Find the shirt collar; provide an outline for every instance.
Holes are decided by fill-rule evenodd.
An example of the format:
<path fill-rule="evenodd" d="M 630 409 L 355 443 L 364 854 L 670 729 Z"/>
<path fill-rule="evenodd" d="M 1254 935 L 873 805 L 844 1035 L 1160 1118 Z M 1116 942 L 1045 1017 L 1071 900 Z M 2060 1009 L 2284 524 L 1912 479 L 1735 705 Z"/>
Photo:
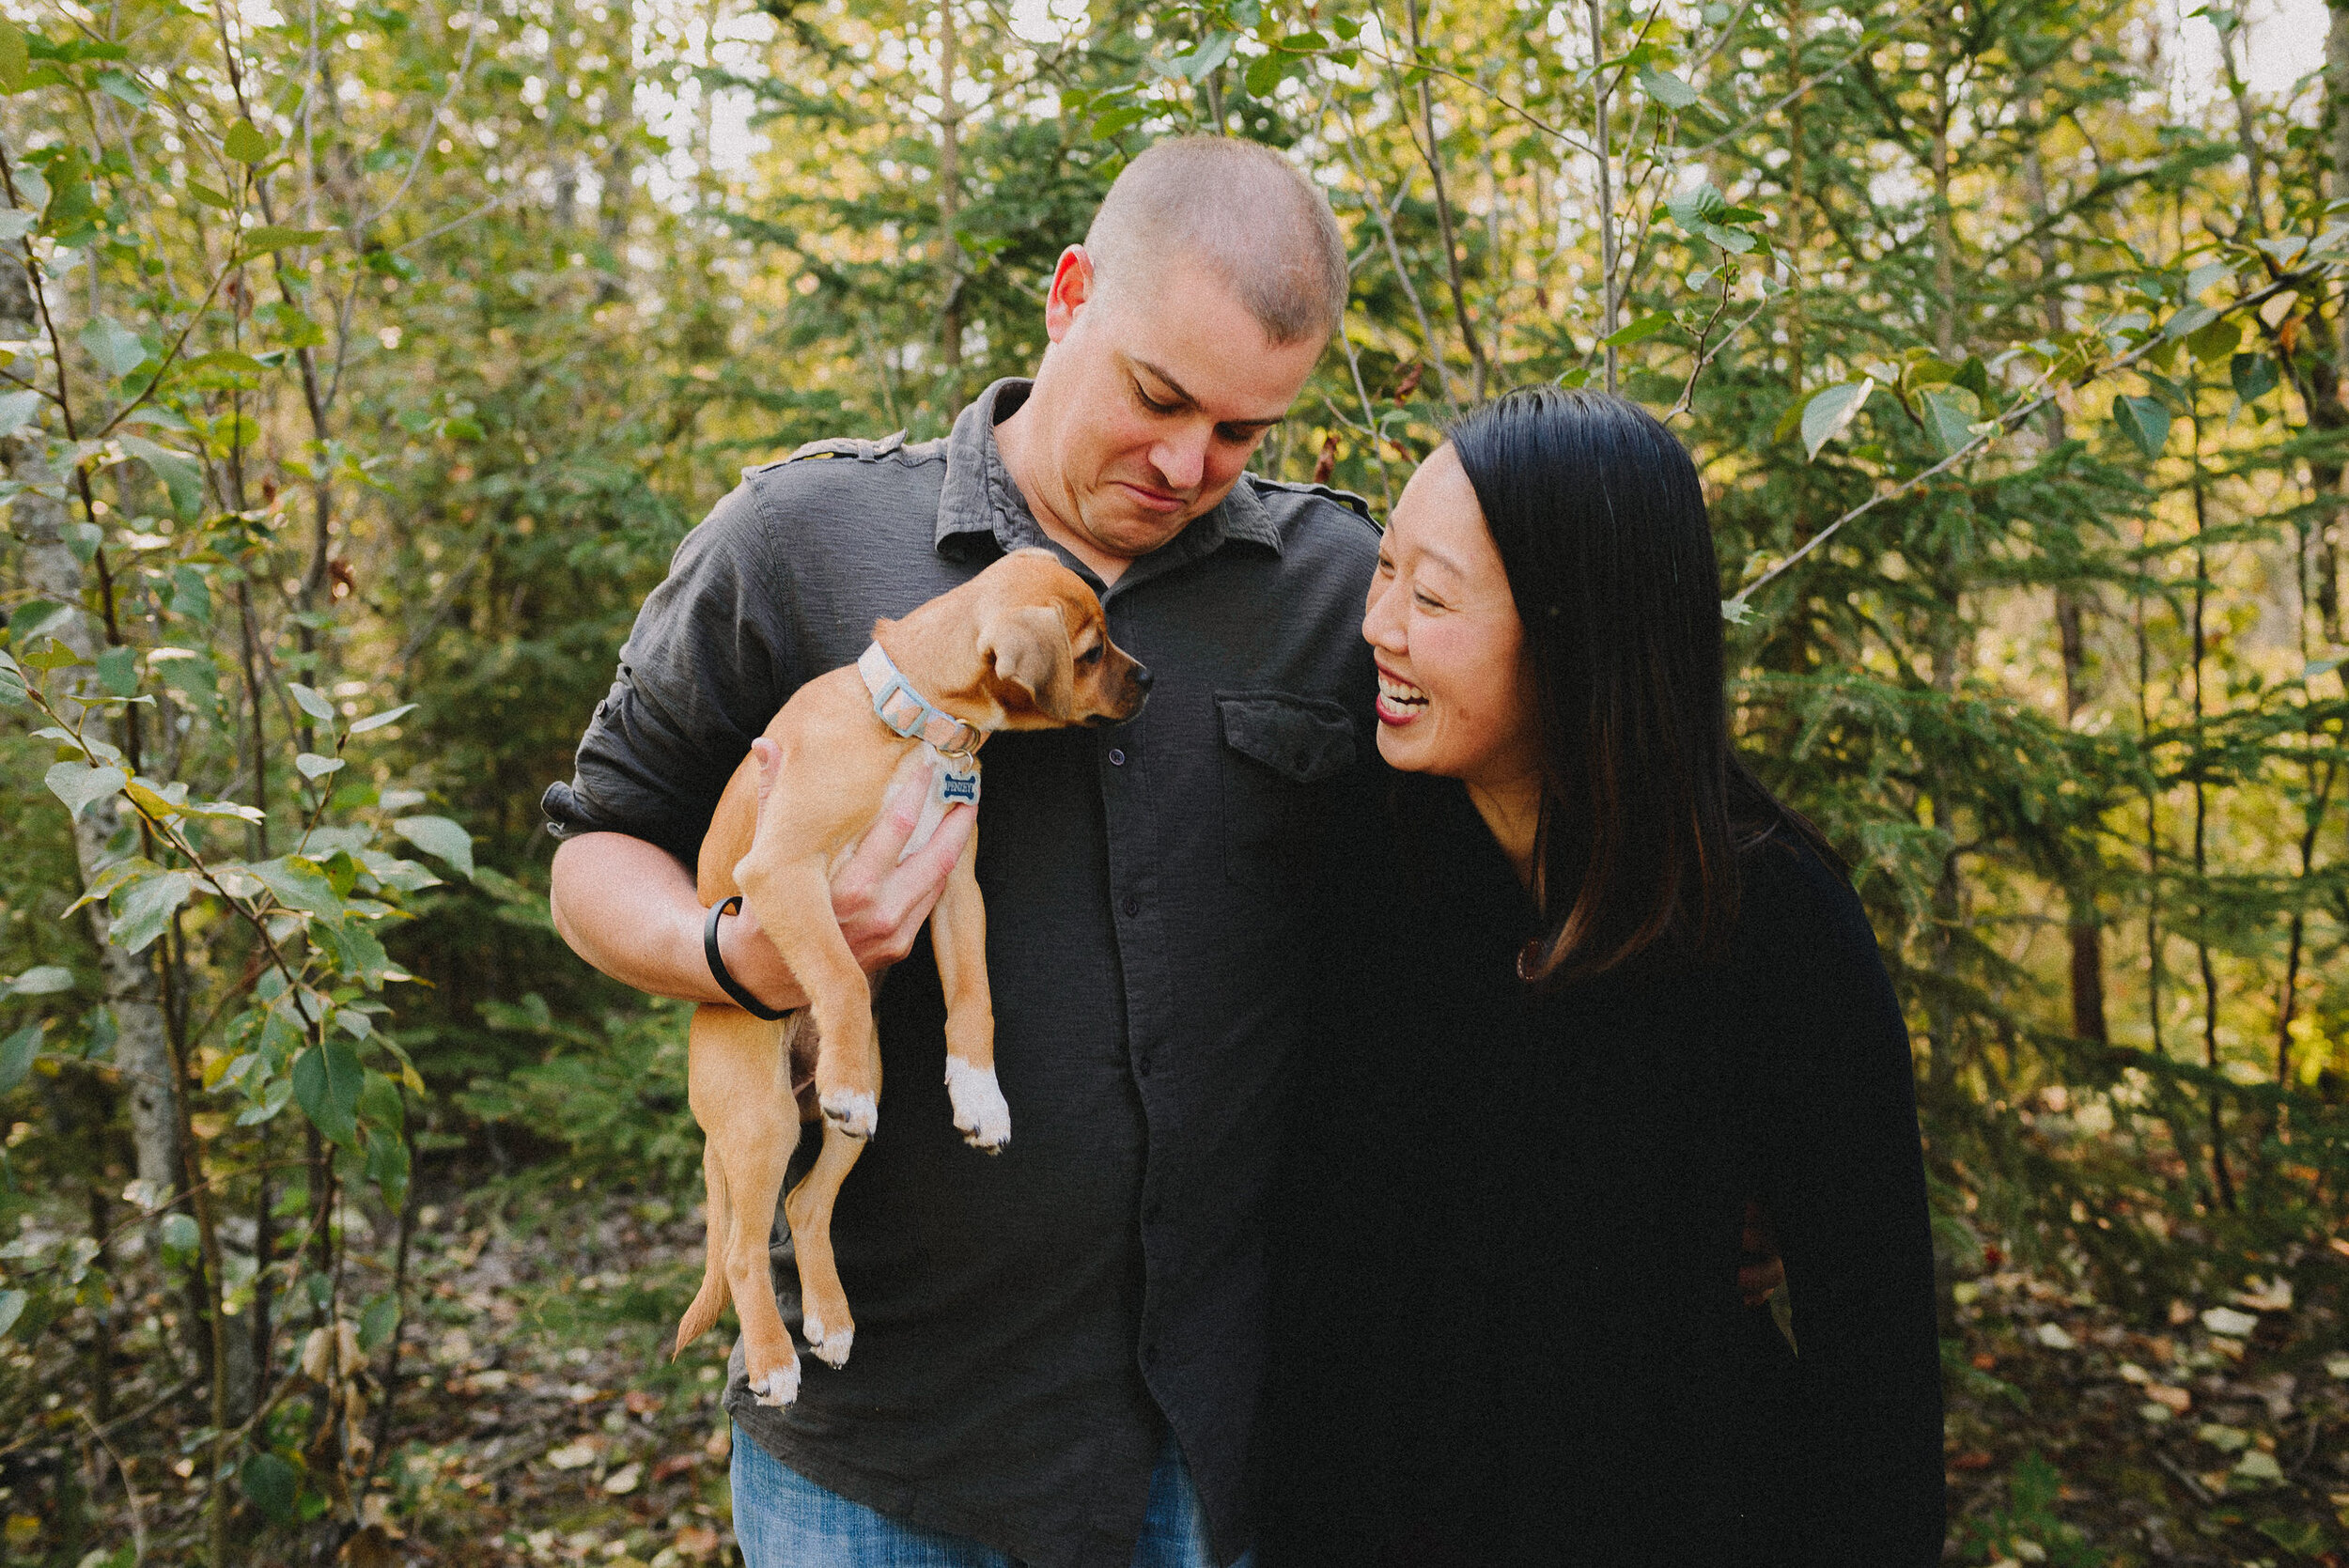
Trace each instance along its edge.
<path fill-rule="evenodd" d="M 946 474 L 938 511 L 933 545 L 943 550 L 951 538 L 990 533 L 1004 552 L 1026 547 L 1050 545 L 1003 459 L 994 433 L 995 425 L 1017 410 L 1033 387 L 1032 380 L 1006 377 L 992 383 L 960 412 L 946 441 Z M 1196 519 L 1155 555 L 1173 551 L 1192 560 L 1213 552 L 1233 538 L 1282 552 L 1281 531 L 1244 474 L 1221 504 Z"/>

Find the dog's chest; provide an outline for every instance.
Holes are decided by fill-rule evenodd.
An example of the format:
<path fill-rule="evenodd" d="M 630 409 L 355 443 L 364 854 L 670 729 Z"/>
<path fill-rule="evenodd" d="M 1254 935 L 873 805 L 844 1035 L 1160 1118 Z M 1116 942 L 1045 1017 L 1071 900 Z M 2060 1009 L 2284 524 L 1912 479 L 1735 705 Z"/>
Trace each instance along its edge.
<path fill-rule="evenodd" d="M 976 756 L 949 757 L 925 742 L 908 750 L 894 770 L 883 797 L 892 796 L 911 778 L 921 777 L 925 791 L 920 815 L 898 857 L 900 863 L 927 845 L 951 807 L 967 804 L 976 809 L 981 796 L 981 768 Z M 836 874 L 860 849 L 866 834 L 860 834 L 833 853 L 827 874 Z"/>
<path fill-rule="evenodd" d="M 975 755 L 950 757 L 926 742 L 914 753 L 929 770 L 929 780 L 922 812 L 899 858 L 901 862 L 927 845 L 949 808 L 961 803 L 976 808 L 980 796 L 980 763 Z"/>

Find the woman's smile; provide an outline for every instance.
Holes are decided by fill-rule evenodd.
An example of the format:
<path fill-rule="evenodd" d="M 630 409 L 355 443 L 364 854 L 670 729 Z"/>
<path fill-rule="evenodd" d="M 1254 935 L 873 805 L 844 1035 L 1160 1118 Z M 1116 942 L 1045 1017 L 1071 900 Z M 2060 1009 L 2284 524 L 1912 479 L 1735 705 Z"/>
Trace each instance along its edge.
<path fill-rule="evenodd" d="M 1382 724 L 1398 726 L 1410 723 L 1426 711 L 1429 699 L 1425 691 L 1393 674 L 1381 663 L 1377 667 L 1378 695 L 1374 708 Z"/>

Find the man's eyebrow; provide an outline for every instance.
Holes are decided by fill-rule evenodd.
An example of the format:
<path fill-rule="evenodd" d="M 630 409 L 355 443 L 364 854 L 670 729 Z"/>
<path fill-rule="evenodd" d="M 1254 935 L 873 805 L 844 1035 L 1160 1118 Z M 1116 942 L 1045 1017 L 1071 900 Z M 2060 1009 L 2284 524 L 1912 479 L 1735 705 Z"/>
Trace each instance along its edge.
<path fill-rule="evenodd" d="M 1132 362 L 1169 388 L 1183 405 L 1195 409 L 1201 406 L 1197 398 L 1190 394 L 1174 377 L 1153 363 L 1137 358 Z M 1282 415 L 1270 418 L 1247 420 L 1229 420 L 1221 423 L 1243 427 L 1268 427 L 1282 422 Z"/>

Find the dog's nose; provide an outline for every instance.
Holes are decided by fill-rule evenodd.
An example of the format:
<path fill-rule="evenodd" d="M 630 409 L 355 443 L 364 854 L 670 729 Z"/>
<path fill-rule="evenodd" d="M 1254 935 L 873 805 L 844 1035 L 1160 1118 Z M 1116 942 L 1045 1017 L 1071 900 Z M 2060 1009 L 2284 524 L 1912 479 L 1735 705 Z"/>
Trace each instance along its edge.
<path fill-rule="evenodd" d="M 1147 667 L 1137 663 L 1134 667 L 1129 677 L 1135 689 L 1146 692 L 1151 687 L 1154 678 Z"/>

